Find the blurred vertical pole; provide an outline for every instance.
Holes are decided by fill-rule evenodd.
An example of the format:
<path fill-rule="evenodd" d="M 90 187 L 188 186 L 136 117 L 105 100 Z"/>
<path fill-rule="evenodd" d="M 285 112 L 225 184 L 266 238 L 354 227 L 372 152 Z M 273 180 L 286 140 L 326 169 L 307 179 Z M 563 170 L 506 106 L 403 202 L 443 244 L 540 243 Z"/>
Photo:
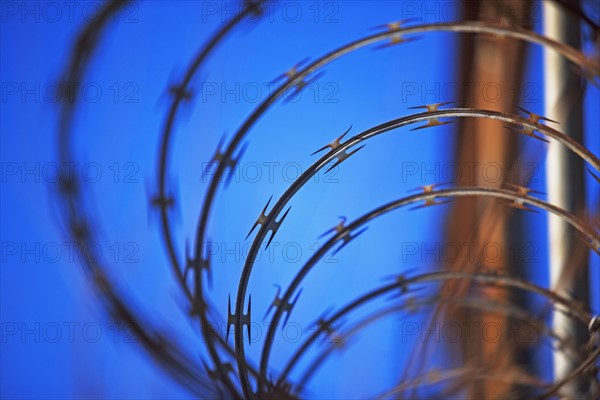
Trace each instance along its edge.
<path fill-rule="evenodd" d="M 464 35 L 461 40 L 461 52 L 459 60 L 459 78 L 463 87 L 473 87 L 478 89 L 463 95 L 461 105 L 465 107 L 511 113 L 521 98 L 520 90 L 523 81 L 527 47 L 523 42 L 505 37 L 488 35 Z M 475 270 L 480 267 L 496 271 L 513 272 L 514 264 L 509 255 L 518 233 L 509 217 L 511 209 L 498 204 L 495 200 L 479 198 L 466 198 L 455 201 L 447 222 L 447 239 L 449 243 L 488 245 L 493 244 L 499 251 L 497 256 L 486 256 L 481 251 L 475 259 L 463 257 L 459 263 L 448 263 L 447 269 Z M 455 183 L 459 186 L 475 186 L 500 187 L 505 183 L 524 184 L 514 179 L 514 162 L 518 159 L 520 148 L 520 139 L 517 135 L 508 133 L 503 125 L 495 121 L 476 118 L 457 120 L 456 162 L 467 171 L 469 166 L 476 166 L 476 174 L 462 174 Z M 522 350 L 509 335 L 504 335 L 498 340 L 488 340 L 482 335 L 463 343 L 460 349 L 463 365 L 488 371 L 521 372 L 517 367 L 517 360 Z M 497 0 L 484 0 L 478 1 L 464 0 L 465 19 L 481 21 L 502 26 L 516 26 L 531 30 L 532 20 L 531 1 Z M 505 327 L 510 325 L 511 319 L 504 314 L 491 311 L 449 308 L 446 312 L 446 318 L 460 326 Z M 467 399 L 505 399 L 514 387 L 505 381 L 491 378 L 481 379 L 467 376 L 461 389 Z M 502 303 L 512 300 L 513 293 L 504 287 L 470 285 L 464 294 L 460 288 L 448 288 L 453 293 L 459 293 Z M 483 88 L 498 87 L 497 93 L 488 92 Z M 497 167 L 497 174 L 489 173 L 491 166 Z"/>
<path fill-rule="evenodd" d="M 544 81 L 545 115 L 559 122 L 561 131 L 583 144 L 582 87 L 580 78 L 574 71 L 571 64 L 557 53 L 545 48 L 544 53 Z M 587 304 L 589 300 L 588 286 L 587 251 L 577 247 L 582 245 L 567 224 L 559 218 L 549 214 L 549 258 L 551 287 L 556 289 L 560 294 L 569 297 L 574 296 Z M 584 165 L 565 148 L 554 141 L 549 144 L 546 164 L 547 168 L 547 186 L 549 202 L 576 214 L 582 213 L 585 206 Z M 581 33 L 579 19 L 556 1 L 543 0 L 544 34 L 548 37 L 576 48 L 581 48 Z M 580 344 L 586 340 L 587 332 L 559 311 L 553 314 L 553 325 L 558 335 L 576 337 Z M 571 360 L 564 352 L 556 351 L 553 355 L 555 380 L 562 378 L 575 368 L 577 360 Z M 566 398 L 578 398 L 582 396 L 582 382 L 574 381 L 563 388 Z M 586 256 L 578 257 L 575 266 L 572 261 L 574 254 L 583 252 Z M 574 0 L 573 5 L 577 7 L 579 2 Z"/>

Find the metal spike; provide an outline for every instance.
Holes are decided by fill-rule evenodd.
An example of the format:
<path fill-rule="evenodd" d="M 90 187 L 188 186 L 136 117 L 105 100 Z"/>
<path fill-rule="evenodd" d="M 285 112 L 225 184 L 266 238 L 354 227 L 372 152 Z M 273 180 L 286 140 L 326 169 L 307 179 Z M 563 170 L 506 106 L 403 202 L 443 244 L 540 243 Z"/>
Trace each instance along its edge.
<path fill-rule="evenodd" d="M 349 152 L 344 151 L 340 154 L 337 155 L 337 159 L 338 159 L 334 164 L 325 171 L 325 174 L 329 172 L 337 166 L 341 164 L 342 162 L 361 149 L 365 147 L 365 145 L 363 145 Z"/>
<path fill-rule="evenodd" d="M 212 290 L 212 276 L 210 268 L 210 259 L 206 259 L 201 256 L 197 259 L 192 257 L 190 253 L 189 247 L 189 243 L 186 239 L 185 249 L 186 253 L 186 265 L 184 271 L 184 280 L 186 280 L 190 270 L 193 270 L 196 275 L 200 274 L 202 270 L 206 270 L 208 284 L 208 288 Z"/>
<path fill-rule="evenodd" d="M 281 288 L 279 285 L 275 284 L 273 285 L 277 288 L 277 292 L 273 301 L 270 305 L 265 314 L 263 318 L 264 321 L 268 315 L 273 308 L 278 306 L 281 301 L 280 297 L 279 296 L 281 289 Z"/>
<path fill-rule="evenodd" d="M 529 207 L 525 204 L 523 199 L 517 199 L 510 201 L 510 200 L 502 202 L 506 205 L 513 208 L 517 209 L 531 212 L 535 213 L 539 213 L 541 212 L 537 210 L 530 207 Z"/>
<path fill-rule="evenodd" d="M 399 32 L 397 35 L 390 37 L 388 42 L 384 44 L 375 47 L 375 51 L 376 50 L 387 48 L 395 45 L 412 41 L 417 40 L 417 38 L 411 38 L 407 39 L 403 37 Z M 382 25 L 375 26 L 371 29 L 379 29 L 384 28 L 390 32 L 400 31 L 406 23 L 414 19 L 408 19 L 401 21 L 396 21 Z"/>
<path fill-rule="evenodd" d="M 344 230 L 345 226 L 344 225 L 347 220 L 347 218 L 343 216 L 340 216 L 341 221 L 335 226 L 331 228 L 318 237 L 322 238 L 333 232 L 340 233 Z"/>
<path fill-rule="evenodd" d="M 424 204 L 416 206 L 409 208 L 409 211 L 411 211 L 431 206 L 443 204 L 452 202 L 452 199 L 438 201 L 435 196 L 434 198 L 429 198 L 425 200 Z M 412 191 L 421 190 L 425 193 L 433 193 L 435 188 L 440 186 L 449 184 L 451 182 L 440 182 L 442 183 L 431 184 L 422 186 L 418 188 L 413 189 Z"/>
<path fill-rule="evenodd" d="M 406 279 L 406 276 L 411 274 L 418 270 L 418 268 L 412 268 L 405 271 L 400 274 L 393 274 L 384 276 L 379 279 L 384 282 L 389 280 L 396 281 L 397 281 L 398 278 L 402 276 Z"/>
<path fill-rule="evenodd" d="M 244 154 L 247 149 L 248 145 L 247 143 L 244 143 L 238 152 L 236 157 L 232 157 L 227 159 L 225 158 L 221 161 L 225 163 L 225 168 L 229 168 L 229 172 L 225 181 L 224 186 L 226 188 L 228 188 L 234 175 L 235 170 Z"/>
<path fill-rule="evenodd" d="M 396 299 L 405 295 L 408 293 L 414 293 L 425 290 L 427 289 L 424 287 L 409 287 L 408 285 L 399 283 L 399 292 L 395 293 L 390 296 L 390 299 Z"/>
<path fill-rule="evenodd" d="M 276 307 L 281 310 L 286 313 L 286 316 L 283 323 L 282 330 L 284 329 L 287 324 L 290 315 L 292 310 L 296 303 L 302 291 L 301 289 L 295 297 L 294 300 L 288 303 L 283 303 L 283 299 L 280 296 L 281 291 L 281 287 L 275 284 L 274 286 L 278 289 L 274 299 L 268 309 L 263 319 L 266 319 L 271 310 Z"/>
<path fill-rule="evenodd" d="M 549 140 L 548 140 L 541 136 L 535 135 L 536 129 L 532 127 L 519 124 L 514 124 L 519 126 L 522 129 L 516 129 L 512 126 L 504 125 L 504 127 L 525 135 L 545 142 L 550 144 Z M 546 121 L 555 123 L 559 123 L 557 121 L 547 118 L 531 112 L 519 106 L 515 107 L 528 115 L 528 123 L 533 125 L 540 126 L 544 126 L 539 122 Z"/>
<path fill-rule="evenodd" d="M 550 141 L 541 136 L 535 134 L 535 132 L 532 128 L 528 127 L 524 127 L 522 128 L 524 129 L 516 131 L 530 137 L 534 138 L 547 143 L 550 143 Z"/>
<path fill-rule="evenodd" d="M 372 30 L 378 30 L 383 29 L 387 30 L 391 32 L 393 31 L 400 30 L 402 26 L 406 21 L 393 21 L 393 22 L 377 25 L 373 27 L 369 28 Z"/>
<path fill-rule="evenodd" d="M 410 211 L 418 210 L 422 208 L 433 206 L 437 206 L 441 204 L 452 203 L 451 199 L 446 200 L 438 201 L 435 199 L 429 199 L 425 200 L 425 204 L 419 206 L 415 206 L 408 209 Z"/>
<path fill-rule="evenodd" d="M 191 316 L 197 316 L 201 314 L 206 312 L 208 308 L 206 303 L 202 298 L 202 297 L 197 296 L 192 300 L 189 312 L 190 317 Z"/>
<path fill-rule="evenodd" d="M 288 208 L 278 222 L 274 219 L 269 222 L 267 228 L 271 233 L 271 234 L 265 247 L 265 249 L 268 248 L 275 235 L 291 209 L 289 206 Z M 264 225 L 267 221 L 269 217 L 270 213 L 266 215 L 266 211 L 271 201 L 273 196 L 272 195 L 263 210 L 246 237 L 246 240 L 251 235 L 258 225 Z"/>
<path fill-rule="evenodd" d="M 427 124 L 417 127 L 411 129 L 411 131 L 414 131 L 436 126 L 439 126 L 453 123 L 455 121 L 439 121 L 439 117 L 432 117 L 427 120 Z M 439 111 L 439 107 L 450 104 L 454 102 L 439 102 L 441 103 L 436 103 L 418 106 L 410 107 L 407 109 L 425 109 L 427 114 L 435 111 Z"/>
<path fill-rule="evenodd" d="M 183 84 L 179 85 L 174 85 L 170 87 L 169 88 L 169 93 L 175 97 L 175 98 L 184 102 L 188 102 L 192 100 L 193 94 L 191 91 L 187 90 Z"/>
<path fill-rule="evenodd" d="M 208 166 L 215 164 L 219 165 L 223 164 L 223 166 L 231 172 L 234 171 L 243 155 L 247 149 L 247 143 L 244 144 L 239 151 L 236 158 L 233 155 L 227 158 L 225 152 L 222 150 L 224 146 L 225 136 L 222 136 L 218 143 L 217 148 L 213 156 L 206 166 L 202 174 L 203 179 L 205 179 L 208 172 Z M 226 189 L 229 185 L 234 174 L 229 173 L 225 182 Z"/>
<path fill-rule="evenodd" d="M 274 221 L 272 221 L 269 225 L 269 229 L 271 232 L 270 238 L 265 246 L 265 249 L 267 249 L 271 243 L 275 235 L 291 209 L 291 207 L 288 207 L 287 211 L 286 211 L 278 222 Z"/>
<path fill-rule="evenodd" d="M 307 62 L 310 58 L 305 58 L 287 71 L 275 78 L 275 83 L 286 79 L 291 83 L 299 73 L 299 68 Z M 290 94 L 285 100 L 286 103 L 289 102 L 291 97 L 293 97 L 302 91 L 303 88 L 311 84 L 321 77 L 323 73 L 321 72 L 313 77 L 309 80 L 305 80 L 303 79 L 298 82 L 294 84 L 295 88 L 294 95 Z"/>
<path fill-rule="evenodd" d="M 159 194 L 152 197 L 150 202 L 152 206 L 159 208 L 170 208 L 174 206 L 175 202 L 174 198 L 172 196 L 168 195 Z"/>
<path fill-rule="evenodd" d="M 529 115 L 528 119 L 530 123 L 535 124 L 540 124 L 540 121 L 546 121 L 554 123 L 559 124 L 559 122 L 542 116 L 534 113 L 526 109 L 519 106 L 516 106 L 516 108 Z"/>
<path fill-rule="evenodd" d="M 247 150 L 248 144 L 246 141 L 241 147 L 237 154 L 237 155 L 234 159 L 232 156 L 231 160 L 228 160 L 229 162 L 228 166 L 233 169 L 234 168 L 239 164 L 239 162 Z"/>
<path fill-rule="evenodd" d="M 273 197 L 274 196 L 271 196 L 262 211 L 260 216 L 259 216 L 251 229 L 245 239 L 246 240 L 247 240 L 257 226 L 265 223 L 267 219 L 267 216 L 266 211 Z"/>
<path fill-rule="evenodd" d="M 436 118 L 432 118 L 427 121 L 427 124 L 417 127 L 410 129 L 410 131 L 415 131 L 431 127 L 445 125 L 454 123 L 454 121 L 442 121 L 444 122 L 439 121 L 438 117 L 434 117 Z"/>
<path fill-rule="evenodd" d="M 550 141 L 541 136 L 536 135 L 535 133 L 535 129 L 521 125 L 519 125 L 520 129 L 515 129 L 515 127 L 514 126 L 506 125 L 502 125 L 506 128 L 513 131 L 533 138 L 547 143 L 550 143 Z"/>
<path fill-rule="evenodd" d="M 537 210 L 527 206 L 520 201 L 515 201 L 512 205 L 508 205 L 514 208 L 530 212 L 536 213 L 540 213 L 541 212 Z"/>
<path fill-rule="evenodd" d="M 524 197 L 528 197 L 530 192 L 531 193 L 546 195 L 546 193 L 541 191 L 539 191 L 525 187 L 525 186 L 509 183 L 505 183 L 504 186 L 513 189 L 517 192 L 517 194 Z"/>
<path fill-rule="evenodd" d="M 293 93 L 288 95 L 284 100 L 286 104 L 288 103 L 296 96 L 306 87 L 314 83 L 324 75 L 324 71 L 320 71 L 309 79 L 304 79 L 299 82 L 292 85 L 295 89 Z"/>
<path fill-rule="evenodd" d="M 350 343 L 349 344 L 349 339 L 345 337 L 338 333 L 332 341 L 332 346 L 337 349 L 340 350 L 348 347 Z"/>
<path fill-rule="evenodd" d="M 432 112 L 439 111 L 439 107 L 454 103 L 451 101 L 446 101 L 448 102 L 444 102 L 428 104 L 418 106 L 408 107 L 408 109 L 425 109 L 427 113 L 428 112 Z"/>
<path fill-rule="evenodd" d="M 385 24 L 387 27 L 389 31 L 393 31 L 400 30 L 403 23 L 403 21 L 396 21 L 389 23 Z"/>
<path fill-rule="evenodd" d="M 251 294 L 249 296 L 247 311 L 245 314 L 241 313 L 241 324 L 242 326 L 246 325 L 249 341 L 251 337 L 250 335 L 251 315 Z M 235 314 L 231 312 L 231 297 L 229 294 L 228 301 L 228 322 L 226 334 L 226 342 L 229 336 L 231 326 L 236 324 L 236 315 L 238 311 L 237 309 Z"/>
<path fill-rule="evenodd" d="M 407 19 L 394 21 L 392 22 L 379 25 L 370 28 L 371 30 L 375 30 L 386 29 L 391 32 L 394 31 L 402 29 L 407 23 L 417 21 L 417 19 L 413 18 L 409 18 Z"/>
<path fill-rule="evenodd" d="M 283 323 L 282 330 L 284 329 L 287 324 L 287 323 L 292 311 L 302 292 L 302 288 L 300 290 L 292 302 L 279 306 L 284 308 L 286 312 L 286 316 Z"/>
<path fill-rule="evenodd" d="M 402 295 L 408 292 L 408 287 L 407 283 L 408 279 L 405 272 L 401 274 L 398 274 L 395 279 L 395 283 L 399 286 L 400 291 L 400 295 Z"/>
<path fill-rule="evenodd" d="M 298 74 L 298 71 L 300 67 L 306 63 L 309 59 L 308 57 L 302 60 L 296 64 L 287 71 L 275 78 L 275 81 L 280 81 L 283 79 L 288 78 L 286 79 L 291 79 Z"/>
<path fill-rule="evenodd" d="M 419 305 L 415 298 L 416 297 L 411 295 L 407 297 L 405 301 L 406 307 L 407 312 L 411 314 L 415 314 L 418 310 L 419 309 Z"/>
<path fill-rule="evenodd" d="M 214 163 L 220 163 L 224 156 L 222 150 L 225 140 L 225 135 L 222 135 L 218 142 L 217 147 L 215 153 L 209 162 Z"/>
<path fill-rule="evenodd" d="M 352 236 L 351 232 L 348 232 L 341 237 L 340 240 L 342 241 L 342 245 L 336 248 L 332 254 L 332 256 L 334 256 L 351 241 L 359 236 L 369 228 L 367 227 L 366 227 L 353 235 Z"/>
<path fill-rule="evenodd" d="M 333 322 L 325 320 L 322 316 L 316 323 L 316 326 L 319 332 L 325 332 L 329 335 L 335 332 L 335 328 L 333 326 Z"/>
<path fill-rule="evenodd" d="M 339 147 L 341 146 L 341 140 L 352 128 L 352 124 L 342 135 L 338 137 L 330 143 L 324 146 L 311 154 L 312 155 L 314 155 L 328 148 L 331 150 L 329 151 L 334 151 Z"/>
<path fill-rule="evenodd" d="M 418 40 L 421 38 L 417 37 L 406 38 L 401 35 L 397 35 L 390 37 L 389 42 L 374 47 L 374 50 L 382 50 L 399 44 L 406 43 Z"/>
<path fill-rule="evenodd" d="M 152 221 L 153 214 L 152 209 L 165 210 L 174 209 L 175 205 L 175 199 L 172 195 L 164 194 L 158 194 L 151 197 L 150 200 L 150 207 L 148 210 L 148 221 Z"/>
<path fill-rule="evenodd" d="M 440 183 L 431 184 L 420 186 L 416 188 L 410 189 L 409 192 L 421 191 L 424 193 L 432 193 L 434 188 L 435 188 L 446 185 L 451 184 L 451 182 L 438 182 Z"/>

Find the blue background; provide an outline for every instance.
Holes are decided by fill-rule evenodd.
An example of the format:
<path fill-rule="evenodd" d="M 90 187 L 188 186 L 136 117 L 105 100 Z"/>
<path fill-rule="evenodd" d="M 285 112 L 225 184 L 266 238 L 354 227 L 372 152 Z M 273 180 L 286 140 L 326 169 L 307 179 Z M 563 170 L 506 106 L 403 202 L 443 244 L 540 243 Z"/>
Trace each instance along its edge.
<path fill-rule="evenodd" d="M 71 11 L 60 2 L 57 13 L 46 2 L 2 2 L 1 38 L 2 113 L 1 122 L 2 189 L 1 194 L 2 267 L 0 271 L 2 338 L 0 386 L 2 398 L 189 397 L 106 315 L 77 260 L 71 258 L 52 186 L 55 163 L 58 102 L 53 89 L 69 57 L 73 39 L 101 3 L 78 2 Z M 90 90 L 77 115 L 75 149 L 82 163 L 75 171 L 84 176 L 96 213 L 103 261 L 107 261 L 138 309 L 154 324 L 165 328 L 191 352 L 203 353 L 197 325 L 188 321 L 164 251 L 156 216 L 150 212 L 147 200 L 154 188 L 159 139 L 168 105 L 166 87 L 178 80 L 199 48 L 239 5 L 232 3 L 185 1 L 176 2 L 144 1 L 124 10 L 108 27 L 83 88 Z M 353 126 L 351 135 L 408 113 L 407 107 L 448 100 L 456 82 L 457 35 L 430 32 L 417 41 L 379 51 L 366 47 L 328 65 L 318 85 L 306 90 L 296 102 L 278 103 L 252 129 L 241 169 L 226 192 L 220 189 L 208 231 L 210 240 L 220 246 L 213 258 L 215 289 L 211 297 L 224 317 L 229 293 L 234 297 L 243 262 L 241 251 L 251 240 L 243 240 L 271 194 L 279 197 L 301 170 L 317 159 L 309 154 Z M 176 244 L 182 260 L 185 240 L 192 241 L 206 184 L 200 174 L 222 135 L 229 137 L 268 93 L 268 82 L 307 56 L 313 59 L 373 31 L 368 28 L 410 17 L 426 22 L 457 20 L 445 2 L 418 3 L 416 13 L 401 2 L 334 2 L 297 2 L 271 9 L 264 21 L 241 23 L 212 55 L 193 84 L 198 96 L 177 123 L 169 172 L 181 202 L 177 213 Z M 338 214 L 353 219 L 384 203 L 401 197 L 417 186 L 444 180 L 444 174 L 406 175 L 407 163 L 443 168 L 453 155 L 453 125 L 412 133 L 405 128 L 374 138 L 329 178 L 322 173 L 296 195 L 290 213 L 274 241 L 271 255 L 260 258 L 250 282 L 254 319 L 257 323 L 275 295 L 274 282 L 286 288 L 295 270 L 310 257 L 320 234 L 337 223 Z M 381 285 L 380 277 L 418 267 L 435 268 L 434 259 L 405 258 L 401 251 L 408 242 L 430 245 L 442 239 L 446 206 L 410 212 L 400 210 L 371 223 L 366 234 L 327 262 L 322 262 L 303 284 L 304 291 L 290 321 L 305 329 L 330 307 L 337 308 L 364 291 Z M 374 394 L 394 381 L 403 361 L 398 361 L 414 345 L 398 342 L 398 320 L 387 319 L 365 331 L 349 350 L 332 358 L 311 383 L 310 392 L 324 397 Z M 523 104 L 533 111 L 542 112 L 542 49 L 530 46 L 526 81 L 536 90 Z M 539 246 L 538 262 L 531 264 L 531 277 L 547 285 L 545 215 L 529 217 L 531 235 Z M 585 97 L 587 146 L 598 155 L 598 89 L 590 89 Z M 298 344 L 278 340 L 271 360 L 280 368 Z M 598 313 L 598 257 L 592 255 L 593 309 Z M 261 344 L 249 347 L 247 355 L 257 361 Z M 545 176 L 539 170 L 537 187 L 543 189 Z M 275 163 L 273 180 L 264 162 Z M 259 179 L 253 180 L 256 165 L 261 165 Z M 536 25 L 539 32 L 541 15 L 537 6 Z M 590 189 L 590 205 L 599 199 Z M 71 341 L 68 326 L 73 322 L 73 336 Z M 406 91 L 418 85 L 417 95 Z M 61 336 L 53 340 L 58 325 Z"/>

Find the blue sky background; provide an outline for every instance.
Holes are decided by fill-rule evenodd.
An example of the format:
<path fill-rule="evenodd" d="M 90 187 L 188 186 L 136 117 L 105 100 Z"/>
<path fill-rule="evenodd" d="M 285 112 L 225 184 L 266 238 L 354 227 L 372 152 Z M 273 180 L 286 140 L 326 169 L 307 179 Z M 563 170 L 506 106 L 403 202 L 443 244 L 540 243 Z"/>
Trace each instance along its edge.
<path fill-rule="evenodd" d="M 57 103 L 54 89 L 69 54 L 74 37 L 101 3 L 80 2 L 71 9 L 61 4 L 54 10 L 46 2 L 2 2 L 1 36 L 2 116 L 0 121 L 2 169 L 1 214 L 2 267 L 0 271 L 2 337 L 1 350 L 1 394 L 3 398 L 172 397 L 188 396 L 107 318 L 78 262 L 72 259 L 52 189 L 56 160 Z M 84 86 L 86 99 L 77 114 L 75 148 L 81 162 L 75 171 L 85 178 L 101 235 L 96 247 L 133 302 L 154 324 L 165 328 L 191 352 L 203 353 L 197 326 L 186 319 L 162 243 L 156 216 L 149 218 L 148 197 L 154 187 L 159 138 L 168 105 L 165 88 L 179 79 L 199 48 L 237 6 L 233 3 L 184 1 L 177 2 L 145 1 L 126 9 L 108 26 Z M 456 80 L 457 35 L 432 32 L 411 43 L 376 52 L 369 46 L 327 65 L 324 76 L 295 102 L 276 104 L 252 129 L 241 169 L 228 190 L 219 192 L 207 235 L 219 247 L 213 258 L 215 286 L 213 302 L 225 316 L 228 295 L 235 297 L 247 232 L 271 195 L 280 196 L 298 174 L 316 159 L 311 153 L 353 126 L 351 135 L 408 113 L 407 107 L 452 99 Z M 268 94 L 268 82 L 306 57 L 315 58 L 373 31 L 368 28 L 409 17 L 428 22 L 455 20 L 447 2 L 416 11 L 399 2 L 334 2 L 297 2 L 271 9 L 262 23 L 245 23 L 235 29 L 210 58 L 193 84 L 199 95 L 178 122 L 172 147 L 170 181 L 181 199 L 175 239 L 182 260 L 185 240 L 193 240 L 201 201 L 208 184 L 200 175 L 222 135 L 230 139 L 239 125 Z M 444 166 L 451 160 L 454 135 L 452 125 L 413 133 L 404 128 L 375 138 L 331 176 L 319 174 L 318 180 L 303 188 L 291 204 L 292 210 L 274 241 L 272 253 L 262 256 L 250 281 L 254 320 L 258 323 L 275 294 L 274 282 L 286 288 L 294 273 L 313 253 L 319 235 L 337 223 L 339 214 L 354 219 L 384 203 L 404 196 L 409 189 L 444 179 Z M 417 267 L 434 268 L 433 260 L 404 256 L 402 250 L 412 243 L 429 246 L 441 239 L 446 207 L 409 212 L 399 210 L 369 225 L 369 231 L 333 258 L 320 264 L 302 285 L 304 290 L 290 321 L 305 329 L 324 311 L 341 306 L 368 289 L 381 285 L 380 277 Z M 398 319 L 387 319 L 363 333 L 350 350 L 331 359 L 313 381 L 310 391 L 325 396 L 367 395 L 391 384 L 396 377 L 390 367 L 415 343 L 397 343 Z M 541 49 L 531 47 L 526 80 L 534 91 L 526 108 L 542 111 Z M 598 89 L 590 89 L 586 97 L 586 145 L 598 155 Z M 546 283 L 545 215 L 531 217 L 532 234 L 539 245 L 539 262 L 531 266 L 533 279 Z M 272 356 L 272 364 L 280 368 L 298 344 L 278 340 Z M 406 174 L 411 165 L 423 170 L 439 168 L 436 177 Z M 247 350 L 248 357 L 258 360 L 261 341 Z M 592 258 L 593 282 L 599 282 L 598 256 Z M 592 309 L 600 310 L 597 283 L 593 291 Z M 347 382 L 361 381 L 360 392 Z M 598 200 L 598 192 L 590 194 L 590 205 Z M 544 174 L 540 170 L 538 187 L 543 188 Z"/>

